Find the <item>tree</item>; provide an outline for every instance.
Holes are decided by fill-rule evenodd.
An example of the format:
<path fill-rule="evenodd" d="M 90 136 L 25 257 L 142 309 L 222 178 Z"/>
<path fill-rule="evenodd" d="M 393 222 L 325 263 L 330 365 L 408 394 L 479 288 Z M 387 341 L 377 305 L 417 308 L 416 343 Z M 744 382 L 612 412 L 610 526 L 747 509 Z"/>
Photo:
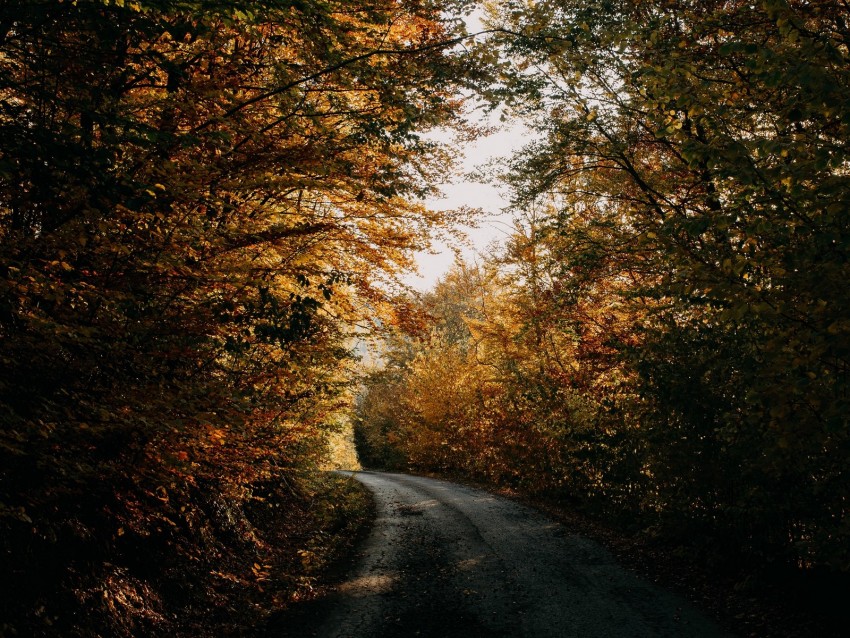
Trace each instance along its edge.
<path fill-rule="evenodd" d="M 615 264 L 621 301 L 631 321 L 631 342 L 610 342 L 636 379 L 632 389 L 640 398 L 639 470 L 654 484 L 644 495 L 643 509 L 662 519 L 661 529 L 684 538 L 697 528 L 714 544 L 741 550 L 751 559 L 845 568 L 848 435 L 846 396 L 847 335 L 844 331 L 847 225 L 841 213 L 847 202 L 847 10 L 831 2 L 671 2 L 541 2 L 530 5 L 508 2 L 492 8 L 492 26 L 514 69 L 504 77 L 505 95 L 517 111 L 535 116 L 545 141 L 529 148 L 513 165 L 518 204 L 555 195 L 562 207 L 551 219 L 571 250 L 559 254 L 571 274 L 589 278 L 582 291 L 606 281 L 599 264 Z"/>
<path fill-rule="evenodd" d="M 431 212 L 417 202 L 450 165 L 450 153 L 419 135 L 429 127 L 454 124 L 462 104 L 457 87 L 474 82 L 465 51 L 452 46 L 465 36 L 461 21 L 451 15 L 467 3 L 277 1 L 223 3 L 207 1 L 11 2 L 0 9 L 0 356 L 0 452 L 4 553 L 16 557 L 11 574 L 40 573 L 33 563 L 54 565 L 55 578 L 29 584 L 15 619 L 46 605 L 55 579 L 69 578 L 80 593 L 113 581 L 139 547 L 159 538 L 162 563 L 182 554 L 201 564 L 228 544 L 199 548 L 192 535 L 207 524 L 213 540 L 232 532 L 234 517 L 262 481 L 286 479 L 314 466 L 323 449 L 324 432 L 348 401 L 352 332 L 374 309 L 390 313 L 395 277 L 436 228 L 453 222 L 454 214 Z M 124 596 L 105 587 L 103 632 L 120 635 Z M 19 631 L 48 631 L 31 615 Z M 65 551 L 71 542 L 87 548 L 75 559 Z"/>

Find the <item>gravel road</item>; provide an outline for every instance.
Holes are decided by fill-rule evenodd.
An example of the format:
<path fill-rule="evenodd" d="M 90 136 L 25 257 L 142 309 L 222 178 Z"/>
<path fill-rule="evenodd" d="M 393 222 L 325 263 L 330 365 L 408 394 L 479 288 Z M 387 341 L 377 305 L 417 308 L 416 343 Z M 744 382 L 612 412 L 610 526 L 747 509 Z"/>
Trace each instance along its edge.
<path fill-rule="evenodd" d="M 317 604 L 308 616 L 289 628 L 294 635 L 324 638 L 479 637 L 633 638 L 655 636 L 700 637 L 728 635 L 680 598 L 642 581 L 616 564 L 610 553 L 593 541 L 571 534 L 538 512 L 487 492 L 443 481 L 400 474 L 361 472 L 352 474 L 375 494 L 378 520 L 362 547 L 352 570 L 329 597 Z"/>

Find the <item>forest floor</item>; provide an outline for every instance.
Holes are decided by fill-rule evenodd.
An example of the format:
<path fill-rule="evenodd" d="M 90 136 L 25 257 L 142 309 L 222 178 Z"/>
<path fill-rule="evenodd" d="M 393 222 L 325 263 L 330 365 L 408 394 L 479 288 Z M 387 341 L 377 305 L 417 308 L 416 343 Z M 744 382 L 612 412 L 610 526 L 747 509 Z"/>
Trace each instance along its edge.
<path fill-rule="evenodd" d="M 35 638 L 167 638 L 244 638 L 263 634 L 266 625 L 285 609 L 317 595 L 333 573 L 333 566 L 341 564 L 374 520 L 372 498 L 360 483 L 333 473 L 308 474 L 295 481 L 283 481 L 251 486 L 256 498 L 238 507 L 212 493 L 204 527 L 184 533 L 139 535 L 128 533 L 119 536 L 124 545 L 101 541 L 108 534 L 101 528 L 83 539 L 64 537 L 51 543 L 49 539 L 33 550 L 17 538 L 4 538 L 0 546 L 5 568 L 0 583 L 0 638 L 27 636 Z M 14 548 L 23 546 L 33 565 L 17 568 L 9 559 Z M 20 536 L 29 539 L 35 536 L 35 528 L 32 532 Z"/>

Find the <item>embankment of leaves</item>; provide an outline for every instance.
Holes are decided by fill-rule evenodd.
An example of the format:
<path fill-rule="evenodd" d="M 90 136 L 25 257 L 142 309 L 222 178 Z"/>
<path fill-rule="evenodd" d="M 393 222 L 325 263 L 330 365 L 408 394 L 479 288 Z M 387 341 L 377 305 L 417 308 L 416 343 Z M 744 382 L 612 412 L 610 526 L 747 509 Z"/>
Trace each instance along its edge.
<path fill-rule="evenodd" d="M 359 483 L 332 473 L 312 474 L 249 486 L 250 499 L 232 499 L 203 487 L 194 492 L 194 501 L 181 506 L 196 509 L 195 524 L 185 528 L 163 527 L 147 535 L 98 528 L 93 517 L 68 519 L 67 524 L 49 537 L 40 534 L 30 521 L 20 520 L 4 531 L 2 546 L 7 577 L 0 587 L 3 612 L 0 636 L 67 637 L 204 637 L 248 636 L 261 632 L 269 617 L 300 600 L 311 597 L 327 567 L 345 553 L 371 515 L 371 498 Z M 81 512 L 87 504 L 81 502 L 76 509 Z"/>

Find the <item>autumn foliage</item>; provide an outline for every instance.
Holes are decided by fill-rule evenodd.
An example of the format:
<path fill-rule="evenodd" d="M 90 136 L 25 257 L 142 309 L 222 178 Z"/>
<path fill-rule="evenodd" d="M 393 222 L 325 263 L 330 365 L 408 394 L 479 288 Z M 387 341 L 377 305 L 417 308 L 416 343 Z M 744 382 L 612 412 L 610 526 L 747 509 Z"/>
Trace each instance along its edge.
<path fill-rule="evenodd" d="M 325 440 L 348 401 L 353 333 L 370 320 L 390 321 L 395 277 L 434 230 L 453 221 L 451 213 L 433 213 L 414 202 L 437 182 L 451 158 L 418 132 L 455 119 L 457 78 L 467 81 L 462 51 L 450 48 L 463 26 L 441 3 L 276 1 L 250 2 L 71 1 L 7 2 L 0 10 L 0 523 L 4 568 L 4 634 L 131 635 L 180 632 L 180 601 L 227 606 L 227 588 L 260 586 L 263 561 L 264 542 L 253 528 L 247 511 L 270 491 L 280 495 L 296 515 L 314 497 L 300 481 L 324 456 Z"/>
<path fill-rule="evenodd" d="M 514 189 L 517 229 L 501 257 L 451 272 L 423 302 L 435 321 L 429 334 L 389 343 L 386 369 L 372 374 L 360 407 L 359 435 L 372 460 L 463 473 L 567 499 L 643 527 L 649 535 L 700 550 L 712 561 L 761 569 L 846 572 L 850 567 L 850 431 L 848 419 L 848 304 L 850 84 L 850 14 L 842 3 L 771 0 L 760 2 L 573 2 L 499 3 L 490 13 L 494 42 L 504 53 L 502 83 L 490 97 L 505 100 L 514 112 L 534 121 L 540 137 L 509 162 L 504 175 Z M 377 408 L 384 396 L 396 401 L 396 408 Z"/>
<path fill-rule="evenodd" d="M 487 32 L 470 39 L 460 16 L 475 3 L 465 0 L 179 0 L 6 1 L 0 9 L 0 539 L 4 559 L 2 635 L 170 635 L 237 632 L 232 597 L 280 585 L 264 604 L 282 605 L 310 588 L 298 575 L 320 555 L 319 546 L 346 527 L 350 512 L 314 479 L 329 438 L 353 407 L 356 341 L 366 333 L 386 333 L 380 366 L 368 373 L 354 413 L 359 450 L 369 464 L 466 474 L 576 504 L 717 560 L 750 568 L 842 573 L 850 571 L 849 268 L 850 11 L 832 0 L 485 1 Z M 450 231 L 467 213 L 431 210 L 420 203 L 449 172 L 454 151 L 422 133 L 443 126 L 474 135 L 460 115 L 472 99 L 524 119 L 538 134 L 500 173 L 513 194 L 515 229 L 502 251 L 474 266 L 460 264 L 421 300 L 404 298 L 397 278 L 435 233 Z"/>

